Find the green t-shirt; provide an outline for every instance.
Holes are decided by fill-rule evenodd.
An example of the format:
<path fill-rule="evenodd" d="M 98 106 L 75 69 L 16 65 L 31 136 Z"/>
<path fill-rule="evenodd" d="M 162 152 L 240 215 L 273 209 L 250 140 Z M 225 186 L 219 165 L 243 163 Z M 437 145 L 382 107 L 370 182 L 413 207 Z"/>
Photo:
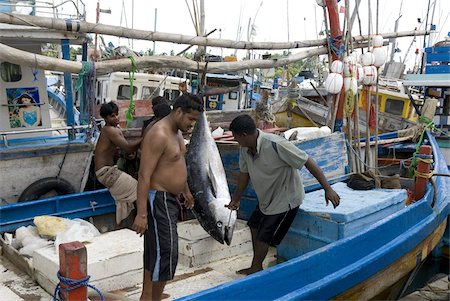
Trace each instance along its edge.
<path fill-rule="evenodd" d="M 287 211 L 300 205 L 304 197 L 305 192 L 299 171 L 308 159 L 308 155 L 303 151 L 298 148 L 291 142 L 282 137 L 258 130 L 259 134 L 257 140 L 257 152 L 254 157 L 247 147 L 240 147 L 240 171 L 244 173 L 249 173 L 250 179 L 259 201 L 259 207 L 262 212 L 267 215 L 279 214 Z"/>

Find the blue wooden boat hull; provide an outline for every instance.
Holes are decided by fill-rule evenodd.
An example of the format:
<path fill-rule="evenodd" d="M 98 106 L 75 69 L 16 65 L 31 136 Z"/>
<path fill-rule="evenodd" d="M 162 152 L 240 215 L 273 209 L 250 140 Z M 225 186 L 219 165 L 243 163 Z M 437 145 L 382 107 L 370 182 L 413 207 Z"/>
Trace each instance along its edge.
<path fill-rule="evenodd" d="M 445 229 L 449 212 L 450 180 L 447 176 L 435 178 L 438 191 L 434 209 L 430 206 L 433 196 L 431 185 L 422 199 L 411 205 L 372 225 L 360 233 L 337 241 L 311 252 L 247 277 L 234 281 L 179 299 L 182 300 L 320 300 L 335 298 L 360 300 L 372 298 L 402 278 L 426 257 L 441 239 Z M 447 166 L 434 138 L 428 132 L 428 138 L 433 149 L 435 164 L 434 173 L 448 173 Z"/>
<path fill-rule="evenodd" d="M 68 218 L 82 218 L 101 215 L 115 212 L 115 202 L 106 188 L 98 190 L 60 196 L 34 201 L 18 203 L 0 206 L 0 232 L 4 232 L 13 231 L 19 227 L 33 224 L 33 220 L 35 216 L 46 215 L 58 216 Z"/>

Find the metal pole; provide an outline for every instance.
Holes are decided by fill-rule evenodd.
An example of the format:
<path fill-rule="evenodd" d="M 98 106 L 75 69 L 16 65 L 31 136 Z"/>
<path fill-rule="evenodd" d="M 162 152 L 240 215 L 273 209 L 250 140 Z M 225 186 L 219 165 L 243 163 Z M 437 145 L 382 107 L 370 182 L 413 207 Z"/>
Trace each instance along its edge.
<path fill-rule="evenodd" d="M 154 32 L 156 32 L 157 16 L 157 8 L 155 8 L 154 24 Z M 155 55 L 155 51 L 156 41 L 153 42 L 153 47 L 152 54 Z"/>
<path fill-rule="evenodd" d="M 132 21 L 131 19 L 132 24 L 131 26 L 133 30 L 134 28 L 134 0 L 132 0 Z M 132 39 L 131 42 L 131 48 L 134 49 L 134 39 Z"/>
<path fill-rule="evenodd" d="M 96 32 L 95 36 L 94 49 L 94 56 L 93 60 L 96 61 L 97 61 L 98 55 L 97 49 L 98 43 L 98 35 Z M 99 21 L 100 7 L 99 0 L 97 1 L 96 14 L 96 23 L 97 25 Z"/>
<path fill-rule="evenodd" d="M 64 85 L 66 93 L 65 92 L 66 100 L 66 110 L 67 126 L 71 126 L 75 124 L 74 115 L 73 104 L 72 83 L 71 72 L 64 72 Z M 62 49 L 63 59 L 70 60 L 70 40 L 66 39 L 61 40 L 61 45 Z M 69 129 L 68 134 L 70 140 L 75 139 L 75 132 Z"/>

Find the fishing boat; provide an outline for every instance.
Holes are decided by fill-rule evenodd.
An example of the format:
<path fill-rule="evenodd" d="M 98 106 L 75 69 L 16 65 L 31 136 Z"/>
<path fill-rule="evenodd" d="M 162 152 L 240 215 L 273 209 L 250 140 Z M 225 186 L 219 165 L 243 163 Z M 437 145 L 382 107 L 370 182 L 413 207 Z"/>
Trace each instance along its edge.
<path fill-rule="evenodd" d="M 59 214 L 64 213 L 78 217 L 95 215 L 96 203 L 100 206 L 97 212 L 102 215 L 102 197 L 106 199 L 114 212 L 114 204 L 109 194 L 99 190 L 97 197 L 80 201 L 87 184 L 92 179 L 90 175 L 91 163 L 97 135 L 95 121 L 88 114 L 90 108 L 83 95 L 77 100 L 73 97 L 75 93 L 72 83 L 71 73 L 60 74 L 63 83 L 64 93 L 46 79 L 46 69 L 35 66 L 31 68 L 19 60 L 14 63 L 3 59 L 0 65 L 2 76 L 0 80 L 0 90 L 2 94 L 0 110 L 0 133 L 1 137 L 0 146 L 0 198 L 1 232 L 8 231 L 31 221 L 25 216 L 34 215 L 42 209 L 49 214 Z M 34 56 L 41 54 L 42 45 L 49 43 L 60 44 L 64 58 L 70 59 L 70 44 L 87 46 L 86 35 L 78 33 L 68 33 L 55 30 L 44 31 L 31 26 L 11 25 L 1 24 L 0 37 L 1 43 L 26 51 Z M 62 202 L 56 196 L 66 197 L 72 195 L 71 202 Z M 81 21 L 84 13 L 80 7 L 79 15 L 71 17 Z M 23 5 L 29 8 L 29 13 L 33 13 L 34 5 Z M 57 10 L 50 6 L 47 11 L 52 14 Z M 79 113 L 80 103 L 83 110 Z"/>
<path fill-rule="evenodd" d="M 178 77 L 160 74 L 151 74 L 139 72 L 134 73 L 122 72 L 114 72 L 109 74 L 103 75 L 97 77 L 96 99 L 96 117 L 100 119 L 99 112 L 101 104 L 111 101 L 115 101 L 119 107 L 120 124 L 123 128 L 127 127 L 127 120 L 125 112 L 129 109 L 131 96 L 131 86 L 133 86 L 133 94 L 134 112 L 133 114 L 134 124 L 142 122 L 144 118 L 150 118 L 153 114 L 151 99 L 157 96 L 163 96 L 171 104 L 181 93 L 178 88 L 180 84 L 186 82 L 187 87 L 187 91 L 191 92 L 191 86 L 188 79 Z M 138 127 L 132 124 L 128 127 Z"/>
<path fill-rule="evenodd" d="M 373 190 L 362 196 L 360 191 L 352 190 L 348 192 L 344 182 L 348 179 L 348 158 L 343 134 L 333 134 L 329 136 L 298 143 L 299 147 L 317 159 L 326 176 L 339 193 L 342 187 L 346 192 L 341 194 L 342 211 L 338 208 L 334 210 L 323 205 L 323 192 L 317 191 L 318 186 L 313 177 L 303 170 L 301 171 L 307 193 L 298 215 L 282 244 L 277 249 L 278 257 L 287 261 L 250 276 L 227 283 L 180 299 L 181 300 L 220 300 L 241 299 L 264 300 L 287 299 L 306 300 L 347 299 L 364 300 L 375 298 L 398 281 L 408 282 L 408 277 L 438 244 L 442 238 L 448 221 L 450 178 L 435 177 L 435 189 L 428 183 L 424 196 L 412 203 L 407 203 L 406 187 L 412 187 L 412 181 L 408 179 L 401 179 L 403 189 L 384 190 Z M 238 159 L 237 144 L 219 144 L 231 191 L 235 189 L 234 175 L 238 172 Z M 428 131 L 425 136 L 433 155 L 434 167 L 433 173 L 448 173 L 444 158 L 433 136 Z M 239 216 L 244 219 L 248 218 L 257 201 L 255 193 L 250 187 L 244 192 Z M 381 148 L 387 155 L 394 148 L 410 157 L 417 147 L 410 140 L 399 143 L 386 143 Z M 381 140 L 391 141 L 396 138 L 395 132 L 379 136 Z M 370 200 L 370 193 L 378 200 Z M 376 194 L 381 192 L 386 193 L 385 197 Z M 398 296 L 403 292 L 399 289 Z"/>
<path fill-rule="evenodd" d="M 401 80 L 384 78 L 380 78 L 378 93 L 379 115 L 378 113 L 379 133 L 384 133 L 412 127 L 417 125 L 418 118 L 421 113 L 418 109 L 424 107 L 424 101 L 416 94 L 407 94 Z M 323 87 L 319 87 L 320 90 L 312 92 L 310 88 L 305 92 L 297 88 L 289 97 L 289 92 L 285 93 L 285 97 L 279 99 L 273 103 L 273 109 L 276 119 L 278 125 L 283 126 L 289 125 L 291 127 L 320 126 L 329 125 L 331 118 L 331 112 L 329 109 L 329 100 L 332 96 L 325 92 Z M 435 115 L 437 100 L 429 99 L 425 106 L 425 112 L 429 119 Z M 360 116 L 359 127 L 361 133 L 365 133 L 366 121 L 365 113 Z M 364 97 L 360 88 L 358 105 L 360 110 L 363 111 L 365 104 Z M 373 104 L 376 97 L 377 91 L 371 88 L 370 95 Z M 312 94 L 317 92 L 320 93 L 320 97 Z"/>
<path fill-rule="evenodd" d="M 441 240 L 448 220 L 450 183 L 447 177 L 434 177 L 435 187 L 419 176 L 415 182 L 422 182 L 419 190 L 414 189 L 415 201 L 410 203 L 406 189 L 414 186 L 412 180 L 399 178 L 402 184 L 398 189 L 374 189 L 365 193 L 349 190 L 346 183 L 351 175 L 349 163 L 349 149 L 343 133 L 335 133 L 327 136 L 294 143 L 315 158 L 330 182 L 347 196 L 336 210 L 325 207 L 322 192 L 312 176 L 305 171 L 301 171 L 307 194 L 297 219 L 283 244 L 273 251 L 280 263 L 247 277 L 242 278 L 234 273 L 221 274 L 220 270 L 229 266 L 242 268 L 243 262 L 239 256 L 240 251 L 250 251 L 251 241 L 238 239 L 241 233 L 245 234 L 245 222 L 235 229 L 233 250 L 214 245 L 204 233 L 198 236 L 188 229 L 182 235 L 192 240 L 182 242 L 183 255 L 190 254 L 178 271 L 179 276 L 172 284 L 172 296 L 183 300 L 216 299 L 220 300 L 239 299 L 271 300 L 276 299 L 366 299 L 375 298 L 381 293 L 416 269 Z M 109 231 L 107 226 L 97 243 L 87 244 L 90 265 L 95 258 L 95 268 L 91 265 L 92 279 L 93 283 L 105 285 L 105 291 L 128 287 L 134 280 L 134 293 L 139 294 L 141 289 L 138 285 L 142 280 L 142 254 L 138 247 L 142 245 L 142 241 L 130 232 Z M 115 212 L 114 201 L 105 189 L 58 196 L 41 200 L 0 206 L 0 232 L 11 232 L 21 226 L 32 225 L 35 215 L 53 215 L 71 218 L 80 217 L 92 217 L 92 222 L 101 224 L 101 216 Z M 373 141 L 367 141 L 367 147 L 372 151 L 380 150 L 379 157 L 400 170 L 420 145 L 395 133 L 380 136 L 379 148 L 371 147 Z M 40 258 L 34 267 L 26 270 L 37 279 L 36 272 L 47 272 L 41 283 L 53 295 L 54 283 L 58 269 L 57 256 L 53 247 L 45 247 L 36 251 Z M 222 158 L 231 192 L 235 189 L 235 176 L 238 169 L 238 144 L 218 142 L 218 147 Z M 429 167 L 431 155 L 435 166 L 429 170 L 436 174 L 447 174 L 442 154 L 431 134 L 425 130 L 423 143 L 426 147 L 422 156 L 424 168 Z M 245 193 L 239 215 L 240 220 L 246 220 L 257 202 L 255 193 L 250 186 Z M 116 272 L 124 277 L 122 282 L 109 275 L 111 269 L 105 268 L 108 263 L 120 268 Z M 98 62 L 97 69 L 118 71 L 115 66 Z M 203 63 L 196 62 L 191 64 L 183 64 L 192 71 L 205 67 Z M 110 254 L 124 249 L 133 260 Z M 66 68 L 80 72 L 81 66 L 69 63 L 58 69 Z M 7 242 L 2 239 L 2 253 L 11 252 Z M 118 239 L 122 242 L 132 240 L 133 244 L 122 243 L 120 248 L 113 247 Z M 138 59 L 138 64 L 147 65 L 148 61 Z M 202 258 L 202 265 L 195 265 L 195 260 Z M 88 250 L 95 244 L 97 248 L 95 253 Z M 219 68 L 211 62 L 207 68 Z M 71 110 L 70 102 L 66 102 L 66 107 Z M 419 171 L 423 174 L 432 175 L 424 170 Z M 170 58 L 164 61 L 172 65 Z M 102 255 L 110 256 L 106 261 Z M 423 195 L 418 195 L 421 188 Z"/>

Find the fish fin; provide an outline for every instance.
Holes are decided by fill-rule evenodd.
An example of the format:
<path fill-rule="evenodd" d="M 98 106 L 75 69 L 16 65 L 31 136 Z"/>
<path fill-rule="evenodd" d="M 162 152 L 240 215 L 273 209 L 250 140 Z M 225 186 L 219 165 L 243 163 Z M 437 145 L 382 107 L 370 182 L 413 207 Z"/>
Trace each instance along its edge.
<path fill-rule="evenodd" d="M 215 198 L 216 196 L 217 198 L 217 180 L 214 172 L 213 172 L 211 164 L 208 164 L 208 178 L 211 184 L 212 192 Z"/>

